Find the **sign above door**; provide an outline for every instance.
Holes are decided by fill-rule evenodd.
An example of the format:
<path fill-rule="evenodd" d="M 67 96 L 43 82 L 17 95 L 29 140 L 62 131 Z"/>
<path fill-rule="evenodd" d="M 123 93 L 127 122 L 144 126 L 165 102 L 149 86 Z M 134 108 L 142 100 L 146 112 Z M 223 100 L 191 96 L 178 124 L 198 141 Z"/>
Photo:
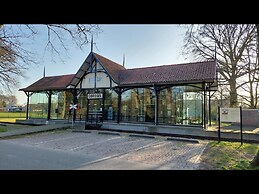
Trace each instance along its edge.
<path fill-rule="evenodd" d="M 93 94 L 88 94 L 87 97 L 89 99 L 102 99 L 103 98 L 103 94 L 101 93 L 91 93 Z"/>

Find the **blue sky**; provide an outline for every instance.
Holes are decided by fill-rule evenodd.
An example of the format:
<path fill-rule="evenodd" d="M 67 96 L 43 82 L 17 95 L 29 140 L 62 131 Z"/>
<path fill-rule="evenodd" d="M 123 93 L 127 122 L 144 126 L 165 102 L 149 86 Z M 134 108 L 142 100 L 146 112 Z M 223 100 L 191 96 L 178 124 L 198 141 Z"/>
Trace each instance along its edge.
<path fill-rule="evenodd" d="M 125 54 L 125 68 L 131 68 L 163 65 L 190 62 L 189 60 L 185 60 L 185 57 L 181 56 L 181 51 L 183 44 L 185 29 L 174 24 L 167 25 L 157 24 L 151 25 L 139 24 L 135 25 L 113 24 L 108 24 L 99 26 L 103 30 L 98 36 L 94 36 L 94 43 L 95 41 L 94 52 L 95 52 L 118 63 L 122 64 L 123 58 L 123 54 Z M 43 52 L 47 43 L 47 33 L 46 29 L 39 25 L 41 34 L 35 38 L 35 42 L 27 44 L 27 49 L 34 52 L 39 63 L 38 65 L 31 66 L 25 73 L 26 78 L 19 78 L 20 83 L 15 91 L 15 94 L 18 100 L 18 104 L 25 104 L 27 99 L 25 94 L 18 90 L 27 86 L 42 78 L 44 66 L 46 67 L 46 76 L 51 76 L 76 73 L 89 53 L 90 51 L 90 45 L 87 45 L 82 51 L 73 45 L 68 45 L 69 49 L 67 53 L 61 53 L 64 62 L 61 61 L 58 56 L 55 56 L 54 61 L 49 52 Z"/>

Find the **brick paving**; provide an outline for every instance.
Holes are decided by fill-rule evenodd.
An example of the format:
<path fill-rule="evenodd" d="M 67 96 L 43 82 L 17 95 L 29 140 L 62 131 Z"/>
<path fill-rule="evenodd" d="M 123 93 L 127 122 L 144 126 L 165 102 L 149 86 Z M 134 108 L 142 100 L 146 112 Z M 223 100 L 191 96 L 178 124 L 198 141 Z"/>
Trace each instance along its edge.
<path fill-rule="evenodd" d="M 87 164 L 83 169 L 118 169 L 114 166 L 118 161 L 134 165 L 129 169 L 142 169 L 175 170 L 192 170 L 199 169 L 199 160 L 200 156 L 207 145 L 207 141 L 199 141 L 199 143 L 169 140 L 165 137 L 157 136 L 154 138 L 150 138 L 131 136 L 125 133 L 109 134 L 101 134 L 100 131 L 88 131 L 88 133 L 82 132 L 74 132 L 70 129 L 57 132 L 49 132 L 22 137 L 20 138 L 5 140 L 13 143 L 30 145 L 42 148 L 55 149 L 64 151 L 73 152 L 84 155 L 94 156 L 100 159 Z M 108 167 L 107 165 L 109 161 L 112 166 Z M 126 168 L 124 165 L 122 168 Z"/>
<path fill-rule="evenodd" d="M 205 144 L 178 142 L 166 141 L 162 140 L 156 145 L 140 150 L 135 153 L 131 153 L 120 157 L 120 159 L 139 162 L 148 164 L 156 166 L 157 169 L 185 170 L 198 169 L 199 165 L 199 161 L 200 155 L 204 148 Z"/>

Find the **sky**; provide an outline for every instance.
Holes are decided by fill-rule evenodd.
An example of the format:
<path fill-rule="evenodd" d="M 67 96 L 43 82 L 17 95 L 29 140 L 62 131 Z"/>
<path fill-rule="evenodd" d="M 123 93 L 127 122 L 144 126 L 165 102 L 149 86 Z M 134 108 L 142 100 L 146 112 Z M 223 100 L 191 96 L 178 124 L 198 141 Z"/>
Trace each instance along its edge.
<path fill-rule="evenodd" d="M 185 29 L 175 24 L 161 25 L 163 24 L 135 24 L 137 25 L 129 24 L 104 24 L 106 25 L 99 24 L 102 32 L 93 36 L 95 44 L 92 51 L 122 65 L 123 61 L 123 55 L 125 55 L 125 67 L 128 69 L 133 68 L 153 66 L 165 65 L 192 62 L 181 55 L 185 30 Z M 27 87 L 43 77 L 44 65 L 46 76 L 52 76 L 68 74 L 75 74 L 78 70 L 90 52 L 90 44 L 88 45 L 82 50 L 73 45 L 67 45 L 70 49 L 65 53 L 61 53 L 63 63 L 58 56 L 53 56 L 48 52 L 45 49 L 47 42 L 47 32 L 43 25 L 38 26 L 42 33 L 36 37 L 34 42 L 25 45 L 27 49 L 34 52 L 39 63 L 30 67 L 29 69 L 25 71 L 25 77 L 18 80 L 19 82 L 14 94 L 17 98 L 19 106 L 26 104 L 27 98 L 23 91 L 18 91 L 18 89 Z"/>

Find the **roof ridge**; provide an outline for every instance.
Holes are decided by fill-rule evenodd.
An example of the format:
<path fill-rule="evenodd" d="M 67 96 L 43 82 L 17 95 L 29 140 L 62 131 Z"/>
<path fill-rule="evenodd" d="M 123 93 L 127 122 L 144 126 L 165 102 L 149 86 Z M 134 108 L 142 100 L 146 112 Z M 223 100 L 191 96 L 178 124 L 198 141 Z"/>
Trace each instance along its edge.
<path fill-rule="evenodd" d="M 63 74 L 63 75 L 49 76 L 42 77 L 45 78 L 58 77 L 67 76 L 71 76 L 76 74 Z M 41 79 L 42 79 L 42 78 L 41 77 Z"/>
<path fill-rule="evenodd" d="M 139 69 L 154 68 L 162 67 L 175 66 L 187 65 L 201 63 L 215 62 L 215 60 L 210 60 L 209 62 L 208 60 L 206 61 L 191 62 L 185 63 L 171 64 L 163 65 L 159 65 L 144 67 L 133 68 L 127 69 L 125 70 L 132 70 Z"/>
<path fill-rule="evenodd" d="M 120 66 L 123 67 L 123 65 L 111 60 L 111 59 L 105 57 L 101 55 L 94 52 L 92 53 L 98 56 L 97 57 L 99 56 L 111 62 L 115 63 L 115 64 Z"/>

